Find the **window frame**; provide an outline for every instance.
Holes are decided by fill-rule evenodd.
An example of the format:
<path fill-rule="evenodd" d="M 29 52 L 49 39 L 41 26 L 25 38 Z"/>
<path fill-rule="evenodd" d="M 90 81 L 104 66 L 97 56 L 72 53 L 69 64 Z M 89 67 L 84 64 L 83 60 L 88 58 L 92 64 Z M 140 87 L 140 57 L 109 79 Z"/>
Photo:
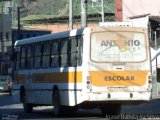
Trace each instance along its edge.
<path fill-rule="evenodd" d="M 43 42 L 42 45 L 42 49 L 41 47 L 42 51 L 42 57 L 41 60 L 42 58 L 42 68 L 49 68 L 51 64 L 51 42 L 49 41 L 45 42 Z M 44 57 L 49 57 L 48 62 L 47 60 L 48 64 L 47 62 L 48 66 L 44 66 L 43 65 L 46 65 L 44 63 L 44 59 L 43 58 L 46 58 Z M 47 44 L 46 49 L 47 47 L 47 51 L 45 53 L 45 44 Z M 49 47 L 49 48 L 48 49 L 48 47 Z"/>
<path fill-rule="evenodd" d="M 21 49 L 20 52 L 20 62 L 19 69 L 26 69 L 26 65 L 27 67 L 26 62 L 26 51 L 27 53 L 26 45 L 22 45 L 20 49 Z M 23 48 L 25 48 L 24 53 L 23 52 Z M 24 58 L 24 63 L 22 63 L 22 61 Z M 24 65 L 24 66 L 21 65 L 25 64 Z M 25 56 L 22 56 L 23 55 Z"/>
<path fill-rule="evenodd" d="M 51 43 L 51 47 L 50 50 L 51 48 L 50 55 L 50 66 L 53 67 L 60 67 L 60 41 L 58 40 L 54 40 L 56 41 L 52 41 Z M 52 47 L 53 43 L 57 43 L 57 52 L 54 51 L 53 53 L 53 45 Z M 58 59 L 58 64 L 55 63 L 53 66 L 52 63 L 54 57 L 57 57 Z"/>
<path fill-rule="evenodd" d="M 42 68 L 42 43 L 40 42 L 41 43 L 37 43 L 33 45 L 34 47 L 34 54 L 33 61 L 34 65 L 33 63 L 33 69 L 38 69 Z M 40 58 L 40 59 L 39 63 L 40 61 L 39 66 L 34 66 L 36 65 L 35 62 L 35 60 L 37 64 L 38 61 L 34 59 L 39 58 Z M 36 46 L 40 46 L 40 50 L 37 52 L 36 50 Z M 37 54 L 38 53 L 40 54 Z"/>
<path fill-rule="evenodd" d="M 33 66 L 34 66 L 34 47 L 33 44 L 29 44 L 27 45 L 27 53 L 26 53 L 27 54 L 26 57 L 27 57 L 27 69 L 33 69 Z M 31 66 L 29 67 L 29 61 L 31 61 L 32 59 Z M 28 54 L 30 54 L 29 56 Z M 30 51 L 29 50 L 30 49 Z M 30 60 L 29 60 L 30 59 Z"/>
<path fill-rule="evenodd" d="M 60 67 L 69 67 L 69 54 L 68 56 L 70 49 L 70 44 L 69 46 L 70 40 L 67 36 L 67 38 L 60 39 L 59 45 L 60 43 L 59 47 L 60 51 Z M 67 44 L 66 47 L 67 47 L 65 51 L 65 52 L 61 50 L 62 48 L 62 42 L 64 42 L 64 40 Z M 61 58 L 65 55 L 66 55 L 66 61 L 62 61 L 65 59 Z"/>

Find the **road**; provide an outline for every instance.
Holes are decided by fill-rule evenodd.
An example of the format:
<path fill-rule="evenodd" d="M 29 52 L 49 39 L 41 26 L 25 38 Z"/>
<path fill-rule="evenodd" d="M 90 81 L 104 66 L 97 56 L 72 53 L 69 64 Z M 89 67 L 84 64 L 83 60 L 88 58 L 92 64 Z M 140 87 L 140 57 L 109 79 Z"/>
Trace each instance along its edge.
<path fill-rule="evenodd" d="M 0 94 L 0 119 L 3 120 L 53 120 L 51 119 L 58 120 L 87 120 L 104 120 L 115 119 L 119 120 L 121 119 L 130 120 L 147 120 L 145 119 L 151 120 L 153 119 L 160 120 L 160 99 L 156 99 L 144 104 L 136 105 L 126 105 L 122 106 L 122 108 L 121 115 L 117 116 L 106 116 L 106 118 L 101 117 L 101 113 L 100 110 L 96 109 L 92 110 L 83 110 L 81 109 L 71 116 L 66 116 L 60 117 L 58 118 L 54 116 L 52 107 L 38 107 L 34 108 L 33 113 L 24 113 L 23 110 L 22 104 L 14 104 L 12 100 L 12 96 L 7 94 Z"/>

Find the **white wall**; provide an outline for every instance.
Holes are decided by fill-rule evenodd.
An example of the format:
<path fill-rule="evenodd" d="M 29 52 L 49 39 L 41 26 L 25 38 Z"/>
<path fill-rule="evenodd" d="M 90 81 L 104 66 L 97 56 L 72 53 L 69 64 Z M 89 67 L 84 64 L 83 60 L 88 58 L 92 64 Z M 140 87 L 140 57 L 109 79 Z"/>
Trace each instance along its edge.
<path fill-rule="evenodd" d="M 147 16 L 138 18 L 128 20 L 132 22 L 133 22 L 133 26 L 138 27 L 146 27 L 147 28 L 148 27 L 149 17 Z"/>
<path fill-rule="evenodd" d="M 125 21 L 129 19 L 128 17 L 131 17 L 140 15 L 145 14 L 149 14 L 157 16 L 160 16 L 160 0 L 123 0 L 122 3 L 123 17 L 123 21 Z"/>

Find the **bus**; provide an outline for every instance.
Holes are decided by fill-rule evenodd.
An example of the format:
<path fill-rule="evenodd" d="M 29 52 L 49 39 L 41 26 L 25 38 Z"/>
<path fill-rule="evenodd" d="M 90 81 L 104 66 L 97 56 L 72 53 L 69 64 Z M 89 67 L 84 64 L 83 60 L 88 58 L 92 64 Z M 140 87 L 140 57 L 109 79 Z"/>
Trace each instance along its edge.
<path fill-rule="evenodd" d="M 75 111 L 79 108 L 84 108 L 89 109 L 96 108 L 100 109 L 103 115 L 107 115 L 120 114 L 122 104 L 139 104 L 145 102 L 150 101 L 152 92 L 151 64 L 149 43 L 148 34 L 148 30 L 144 28 L 129 26 L 98 26 L 92 28 L 88 27 L 50 34 L 16 41 L 14 47 L 14 69 L 13 92 L 13 96 L 15 100 L 23 103 L 24 111 L 29 113 L 33 111 L 33 107 L 44 105 L 54 106 L 54 114 L 57 116 L 67 112 Z"/>

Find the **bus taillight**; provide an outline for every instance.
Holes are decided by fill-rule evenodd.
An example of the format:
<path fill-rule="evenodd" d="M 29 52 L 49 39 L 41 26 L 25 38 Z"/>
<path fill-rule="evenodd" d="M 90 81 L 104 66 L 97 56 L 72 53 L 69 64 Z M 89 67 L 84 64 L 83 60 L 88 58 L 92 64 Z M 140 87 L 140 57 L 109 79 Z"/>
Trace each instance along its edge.
<path fill-rule="evenodd" d="M 149 75 L 148 78 L 148 83 L 151 84 L 152 82 L 152 76 Z"/>
<path fill-rule="evenodd" d="M 87 88 L 87 89 L 91 89 L 91 77 L 88 75 L 86 78 L 87 82 L 86 80 Z"/>

